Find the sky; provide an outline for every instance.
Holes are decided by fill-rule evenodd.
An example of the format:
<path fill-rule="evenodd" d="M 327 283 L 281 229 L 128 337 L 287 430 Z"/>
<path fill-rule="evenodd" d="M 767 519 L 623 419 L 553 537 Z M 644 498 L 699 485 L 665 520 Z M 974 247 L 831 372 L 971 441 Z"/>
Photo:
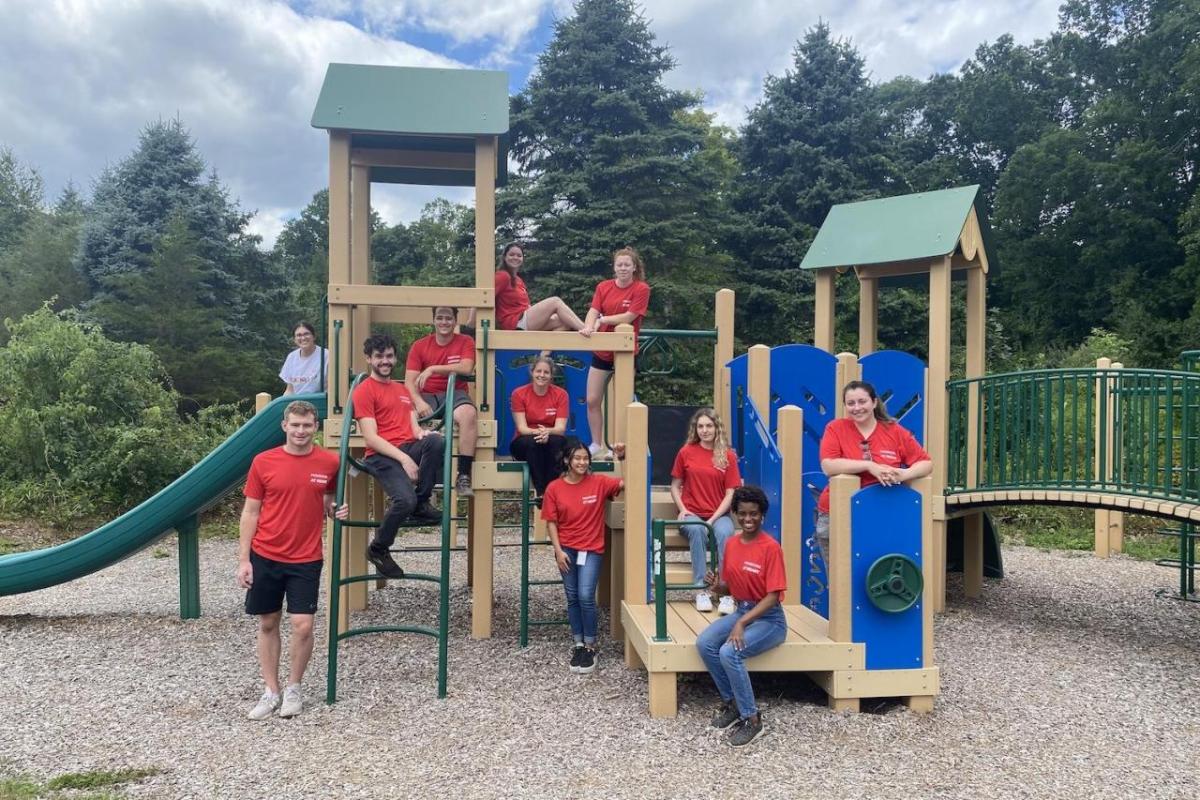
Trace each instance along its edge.
<path fill-rule="evenodd" d="M 116 164 L 136 147 L 139 130 L 153 121 L 178 117 L 192 133 L 200 152 L 244 210 L 256 212 L 249 226 L 269 244 L 327 182 L 327 135 L 309 124 L 328 62 L 505 69 L 512 92 L 520 92 L 553 33 L 553 21 L 572 14 L 571 0 L 61 0 L 0 0 L 0 144 L 42 175 L 50 202 L 70 183 L 86 195 L 105 166 Z M 787 71 L 796 41 L 814 24 L 825 20 L 835 37 L 848 39 L 865 59 L 872 81 L 955 71 L 981 44 L 1009 32 L 1022 44 L 1046 37 L 1056 26 L 1059 0 L 1012 0 L 1006 3 L 950 0 L 642 0 L 643 13 L 659 43 L 668 46 L 678 65 L 665 79 L 672 88 L 702 91 L 705 106 L 722 123 L 737 127 L 760 98 L 763 78 Z M 415 220 L 425 202 L 438 195 L 467 203 L 466 190 L 386 187 L 373 189 L 375 207 L 389 223 Z"/>

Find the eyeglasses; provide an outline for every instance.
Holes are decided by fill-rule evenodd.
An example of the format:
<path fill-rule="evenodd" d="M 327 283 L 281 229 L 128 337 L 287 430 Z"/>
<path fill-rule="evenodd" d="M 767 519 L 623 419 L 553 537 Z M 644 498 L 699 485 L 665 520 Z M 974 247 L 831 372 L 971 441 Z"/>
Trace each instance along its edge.
<path fill-rule="evenodd" d="M 435 322 L 452 322 L 456 321 L 456 318 L 452 316 L 436 316 L 433 318 Z"/>
<path fill-rule="evenodd" d="M 869 461 L 873 461 L 869 441 L 865 439 L 859 442 L 862 458 L 862 460 Z"/>

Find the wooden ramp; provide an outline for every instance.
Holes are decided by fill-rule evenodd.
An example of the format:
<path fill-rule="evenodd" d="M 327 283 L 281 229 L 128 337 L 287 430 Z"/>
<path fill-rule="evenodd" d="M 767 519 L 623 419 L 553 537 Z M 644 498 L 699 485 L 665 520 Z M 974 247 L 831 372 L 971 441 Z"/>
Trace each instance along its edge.
<path fill-rule="evenodd" d="M 938 688 L 937 668 L 912 670 L 865 670 L 865 645 L 856 643 L 836 642 L 829 638 L 827 620 L 805 607 L 784 605 L 789 631 L 784 644 L 747 661 L 748 670 L 760 672 L 805 672 L 829 694 L 830 706 L 836 709 L 857 710 L 860 697 L 903 697 L 910 707 L 920 711 L 930 710 Z M 690 600 L 667 603 L 667 632 L 669 641 L 655 641 L 655 606 L 621 603 L 621 614 L 626 638 L 626 664 L 631 667 L 644 667 L 648 672 L 650 713 L 654 717 L 671 717 L 677 713 L 676 678 L 680 672 L 707 672 L 696 646 L 697 637 L 717 616 L 696 611 Z"/>
<path fill-rule="evenodd" d="M 1079 490 L 1074 491 L 1046 489 L 1014 489 L 1010 490 L 982 490 L 952 493 L 945 496 L 945 504 L 948 510 L 1007 504 L 1031 504 L 1062 505 L 1133 512 L 1189 522 L 1200 522 L 1200 505 L 1192 503 L 1125 494 Z"/>

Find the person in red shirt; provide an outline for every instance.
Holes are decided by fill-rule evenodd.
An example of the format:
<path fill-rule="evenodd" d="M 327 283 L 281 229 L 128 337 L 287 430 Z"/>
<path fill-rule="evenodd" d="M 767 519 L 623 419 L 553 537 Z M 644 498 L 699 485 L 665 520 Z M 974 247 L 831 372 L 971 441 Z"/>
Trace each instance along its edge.
<path fill-rule="evenodd" d="M 740 533 L 727 541 L 720 578 L 710 571 L 705 578 L 711 592 L 718 594 L 729 593 L 737 606 L 732 614 L 718 618 L 697 637 L 697 648 L 720 693 L 721 703 L 711 719 L 711 726 L 723 730 L 736 725 L 727 739 L 732 746 L 745 746 L 762 734 L 764 727 L 744 660 L 779 646 L 787 637 L 787 620 L 781 604 L 787 581 L 782 550 L 778 542 L 760 528 L 770 505 L 764 491 L 756 486 L 741 486 L 733 491 L 733 506 Z"/>
<path fill-rule="evenodd" d="M 258 454 L 252 461 L 244 491 L 245 501 L 239 524 L 239 563 L 235 574 L 238 585 L 246 590 L 245 611 L 258 617 L 257 650 L 261 675 L 266 685 L 265 692 L 247 716 L 261 721 L 278 709 L 281 717 L 293 717 L 302 711 L 301 683 L 313 649 L 313 620 L 317 607 L 322 558 L 322 533 L 326 514 L 345 519 L 349 509 L 334 507 L 339 457 L 312 444 L 318 422 L 316 408 L 303 400 L 288 404 L 282 422 L 286 444 Z M 285 596 L 291 623 L 289 679 L 281 698 L 278 675 L 281 649 L 280 623 Z"/>
<path fill-rule="evenodd" d="M 712 527 L 719 559 L 723 557 L 725 543 L 733 533 L 734 526 L 730 511 L 734 489 L 742 483 L 736 453 L 729 445 L 723 425 L 713 408 L 701 408 L 694 413 L 689 423 L 687 437 L 673 464 L 670 491 L 679 513 L 678 520 L 703 520 Z M 709 533 L 702 525 L 685 525 L 680 528 L 689 541 L 694 583 L 702 584 L 707 570 Z M 695 607 L 702 612 L 711 612 L 713 608 L 712 598 L 707 591 L 700 591 L 695 598 Z M 732 598 L 727 595 L 720 599 L 718 614 L 730 614 L 734 609 Z"/>
<path fill-rule="evenodd" d="M 495 306 L 498 329 L 535 331 L 552 330 L 566 330 L 581 331 L 585 324 L 559 296 L 548 297 L 532 305 L 525 284 L 519 273 L 524 261 L 524 252 L 520 244 L 513 242 L 503 248 L 495 278 Z"/>
<path fill-rule="evenodd" d="M 433 333 L 413 343 L 406 358 L 405 384 L 420 418 L 426 418 L 444 408 L 447 401 L 448 375 L 452 373 L 463 379 L 472 373 L 475 359 L 475 346 L 472 338 L 457 332 L 457 308 L 440 306 L 433 309 Z M 464 383 L 457 383 L 453 400 L 454 426 L 459 438 L 458 472 L 454 489 L 463 497 L 471 496 L 471 473 L 477 438 L 477 412 Z"/>
<path fill-rule="evenodd" d="M 614 279 L 603 281 L 597 285 L 581 334 L 588 337 L 594 332 L 611 332 L 620 324 L 630 324 L 634 327 L 635 343 L 643 319 L 647 312 L 651 290 L 645 279 L 645 266 L 638 252 L 629 246 L 616 251 L 613 258 Z M 586 394 L 587 410 L 591 439 L 590 450 L 594 457 L 604 451 L 603 436 L 602 401 L 607 384 L 613 373 L 613 354 L 609 352 L 595 352 L 588 375 Z"/>
<path fill-rule="evenodd" d="M 571 672 L 587 674 L 594 671 L 597 661 L 596 649 L 597 627 L 596 593 L 605 547 L 605 521 L 606 501 L 623 491 L 624 481 L 593 473 L 591 469 L 591 454 L 582 443 L 576 441 L 567 445 L 563 452 L 562 476 L 550 483 L 543 498 L 542 517 L 546 521 L 557 567 L 562 574 L 570 625 L 574 642 L 570 663 Z M 624 457 L 624 444 L 613 443 L 613 452 L 619 459 Z"/>
<path fill-rule="evenodd" d="M 565 432 L 569 414 L 567 392 L 552 383 L 554 363 L 548 356 L 539 356 L 532 363 L 530 369 L 531 379 L 529 383 L 514 390 L 511 395 L 511 410 L 515 425 L 515 431 L 510 450 L 514 459 L 528 463 L 531 481 L 538 497 L 543 495 L 550 481 L 560 474 L 561 451 L 566 444 Z"/>
<path fill-rule="evenodd" d="M 358 385 L 353 394 L 353 413 L 365 442 L 364 467 L 380 484 L 389 498 L 387 510 L 367 550 L 367 557 L 383 577 L 397 579 L 404 577 L 404 573 L 389 553 L 401 524 L 410 519 L 419 522 L 440 523 L 442 515 L 429 501 L 442 468 L 445 445 L 444 437 L 420 427 L 410 394 L 403 384 L 392 380 L 396 359 L 396 342 L 390 335 L 374 334 L 365 340 L 363 349 L 370 371 L 369 377 Z"/>
<path fill-rule="evenodd" d="M 891 418 L 872 384 L 864 381 L 850 381 L 843 390 L 845 417 L 830 422 L 825 428 L 819 450 L 822 470 L 829 477 L 843 474 L 858 475 L 864 488 L 871 485 L 895 486 L 929 475 L 932 471 L 932 462 L 929 455 L 911 433 Z M 828 565 L 829 539 L 829 487 L 819 496 L 815 530 L 815 537 L 824 563 Z"/>

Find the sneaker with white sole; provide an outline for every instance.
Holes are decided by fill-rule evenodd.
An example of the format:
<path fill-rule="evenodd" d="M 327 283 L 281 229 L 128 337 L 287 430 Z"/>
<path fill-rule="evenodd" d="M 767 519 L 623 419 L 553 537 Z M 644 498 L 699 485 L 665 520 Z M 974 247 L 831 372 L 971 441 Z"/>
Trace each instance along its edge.
<path fill-rule="evenodd" d="M 579 674 L 590 674 L 595 670 L 598 660 L 598 656 L 596 652 L 593 648 L 585 647 L 580 655 L 578 667 L 574 670 Z"/>
<path fill-rule="evenodd" d="M 721 730 L 725 730 L 739 721 L 741 716 L 734 700 L 723 701 L 714 713 L 711 720 L 711 727 Z"/>
<path fill-rule="evenodd" d="M 457 477 L 455 485 L 455 492 L 461 497 L 472 497 L 473 493 L 470 474 L 460 473 Z"/>
<path fill-rule="evenodd" d="M 728 737 L 728 741 L 731 746 L 738 747 L 749 745 L 763 734 L 764 726 L 760 712 L 757 722 L 749 718 L 740 719 L 737 724 L 731 731 Z"/>
<path fill-rule="evenodd" d="M 583 644 L 575 644 L 572 650 L 572 655 L 570 661 L 570 669 L 572 673 L 578 673 L 582 659 L 586 649 Z"/>
<path fill-rule="evenodd" d="M 247 717 L 252 720 L 262 720 L 268 718 L 280 707 L 281 701 L 280 695 L 267 689 L 257 703 L 248 713 Z"/>
<path fill-rule="evenodd" d="M 734 613 L 736 610 L 736 603 L 731 595 L 725 595 L 720 598 L 717 608 L 718 615 L 726 615 Z"/>
<path fill-rule="evenodd" d="M 279 709 L 279 716 L 285 718 L 293 717 L 301 713 L 303 706 L 303 700 L 300 684 L 291 684 L 284 689 L 282 697 L 282 702 Z"/>
<path fill-rule="evenodd" d="M 611 460 L 611 455 L 608 449 L 603 445 L 596 443 L 592 443 L 588 447 L 592 460 Z"/>
<path fill-rule="evenodd" d="M 699 592 L 695 598 L 695 607 L 698 612 L 708 613 L 713 611 L 713 605 L 711 595 L 707 592 Z"/>

